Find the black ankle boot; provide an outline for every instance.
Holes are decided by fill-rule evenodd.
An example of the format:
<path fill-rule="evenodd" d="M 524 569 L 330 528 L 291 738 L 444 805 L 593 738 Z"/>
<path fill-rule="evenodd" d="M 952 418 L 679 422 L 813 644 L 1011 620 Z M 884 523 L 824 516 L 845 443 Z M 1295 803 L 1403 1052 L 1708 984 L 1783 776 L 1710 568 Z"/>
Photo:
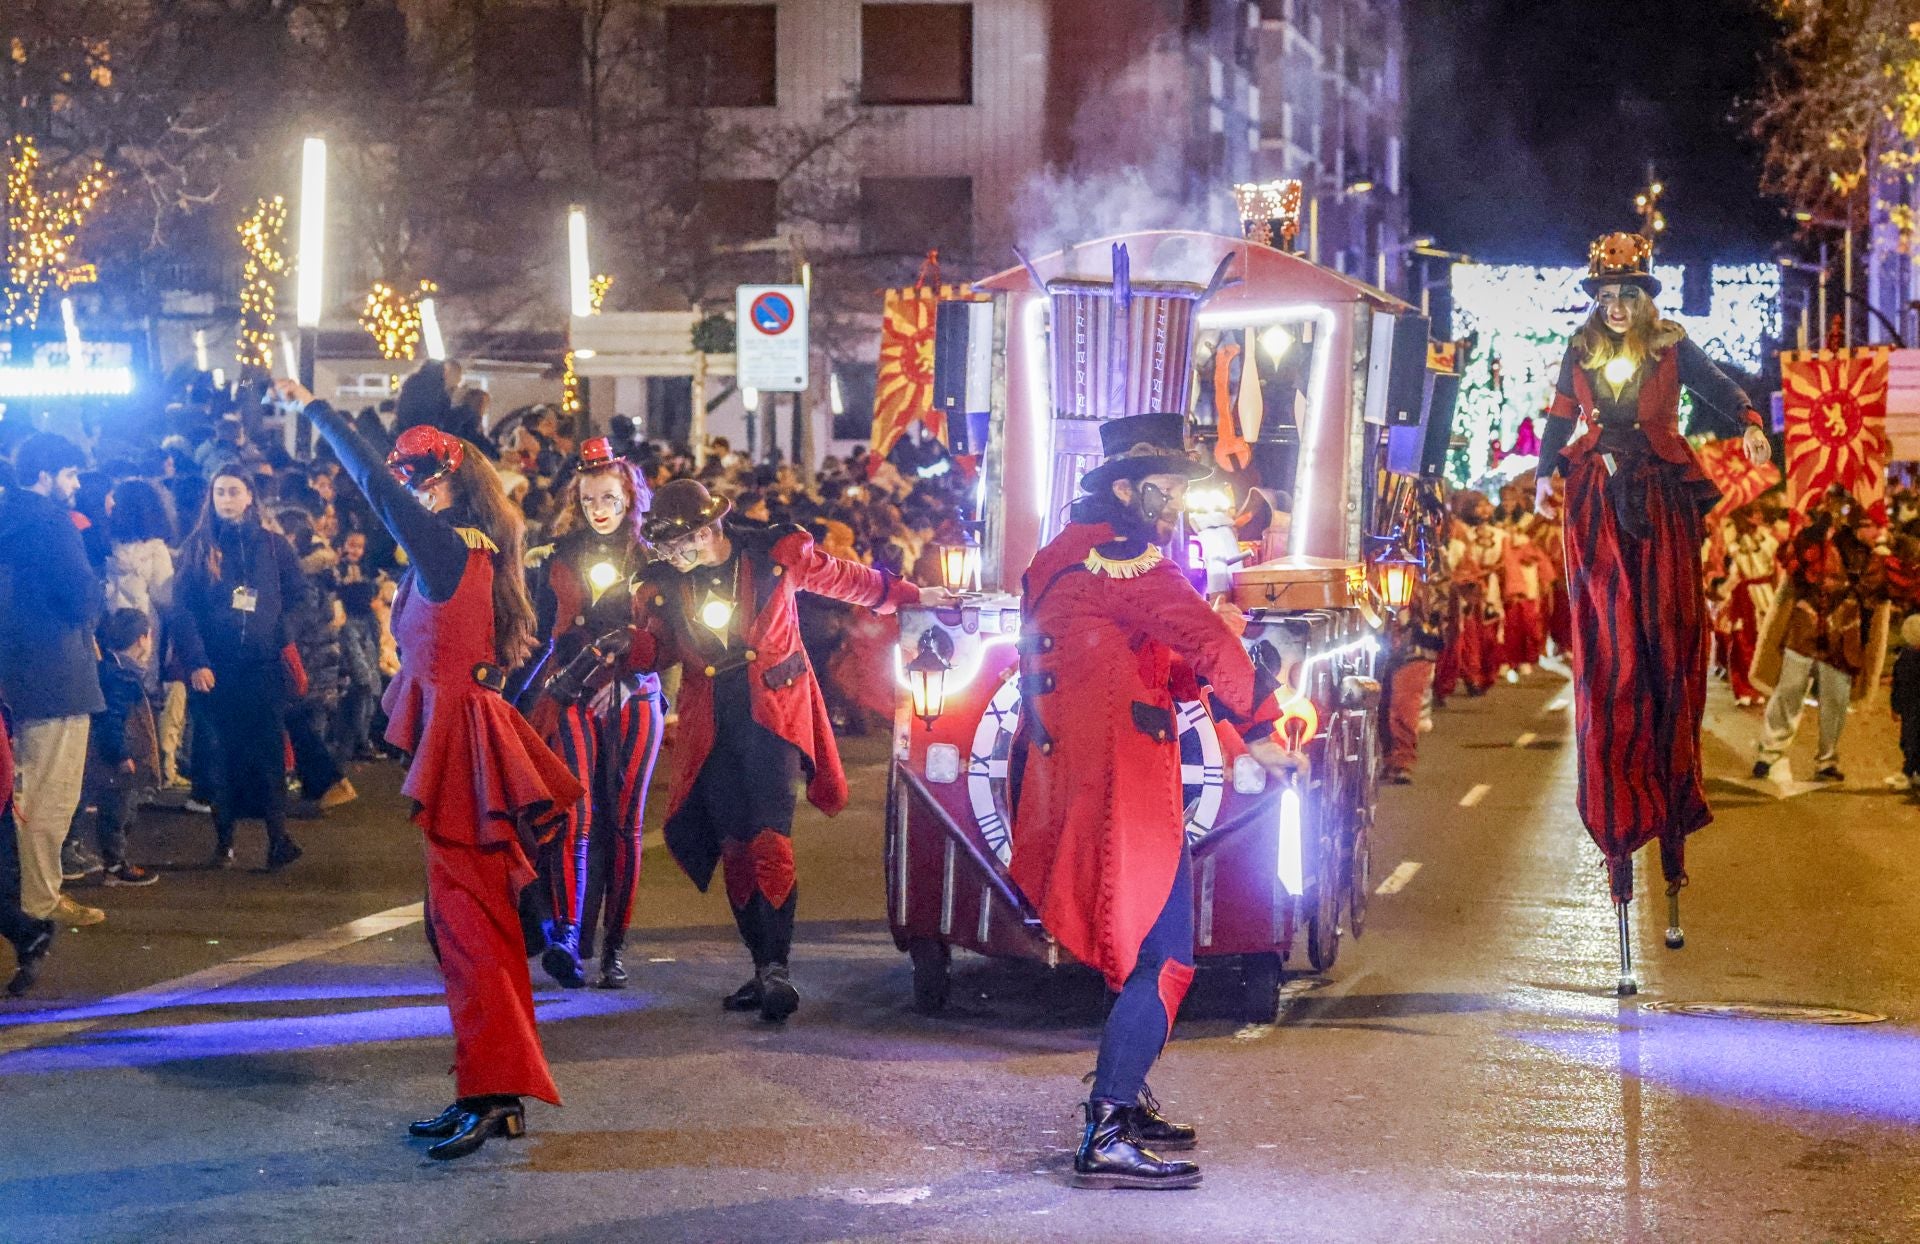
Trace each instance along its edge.
<path fill-rule="evenodd" d="M 1137 1102 L 1131 1109 L 1128 1127 L 1128 1136 L 1139 1145 L 1158 1152 L 1186 1151 L 1197 1147 L 1197 1132 L 1193 1126 L 1169 1121 L 1159 1113 L 1159 1103 L 1148 1087 L 1143 1086 Z"/>
<path fill-rule="evenodd" d="M 756 968 L 756 975 L 721 1000 L 724 1010 L 736 1012 L 755 1011 L 761 1009 L 762 995 L 760 969 Z"/>
<path fill-rule="evenodd" d="M 800 1006 L 800 996 L 791 981 L 787 965 L 783 962 L 767 964 L 757 973 L 761 996 L 759 1008 L 762 1020 L 776 1023 L 785 1021 Z"/>
<path fill-rule="evenodd" d="M 304 853 L 291 837 L 283 835 L 272 842 L 267 856 L 266 867 L 268 872 L 277 872 L 298 861 Z"/>
<path fill-rule="evenodd" d="M 608 947 L 602 952 L 599 977 L 595 986 L 602 989 L 624 989 L 628 983 L 628 975 L 623 963 L 620 948 Z"/>
<path fill-rule="evenodd" d="M 464 1106 L 451 1136 L 427 1149 L 427 1157 L 437 1160 L 452 1160 L 468 1156 L 480 1149 L 488 1139 L 496 1136 L 519 1138 L 525 1134 L 524 1111 L 519 1097 L 504 1096 L 470 1099 Z"/>
<path fill-rule="evenodd" d="M 578 989 L 587 983 L 577 954 L 578 936 L 576 927 L 566 922 L 554 925 L 553 935 L 541 956 L 542 966 L 550 977 L 565 988 Z"/>
<path fill-rule="evenodd" d="M 416 1121 L 409 1124 L 408 1131 L 411 1136 L 424 1138 L 445 1139 L 454 1135 L 459 1129 L 468 1107 L 460 1101 L 455 1101 L 433 1119 Z"/>
<path fill-rule="evenodd" d="M 1201 1181 L 1200 1168 L 1188 1161 L 1162 1161 L 1157 1155 L 1135 1143 L 1127 1134 L 1135 1106 L 1095 1100 L 1086 1103 L 1087 1123 L 1082 1143 L 1074 1158 L 1074 1188 L 1105 1189 L 1179 1189 L 1197 1187 Z"/>

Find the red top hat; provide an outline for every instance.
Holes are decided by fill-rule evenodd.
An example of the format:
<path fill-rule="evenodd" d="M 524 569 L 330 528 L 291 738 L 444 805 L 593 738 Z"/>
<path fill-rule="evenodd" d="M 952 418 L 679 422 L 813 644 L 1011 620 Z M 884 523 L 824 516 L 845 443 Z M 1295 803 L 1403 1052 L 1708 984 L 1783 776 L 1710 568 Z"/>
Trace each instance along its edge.
<path fill-rule="evenodd" d="M 408 428 L 398 436 L 394 449 L 387 459 L 388 467 L 400 482 L 410 488 L 424 487 L 459 469 L 464 459 L 465 446 L 463 441 L 437 428 L 423 424 Z"/>
<path fill-rule="evenodd" d="M 612 448 L 610 439 L 606 437 L 593 437 L 585 440 L 581 443 L 576 462 L 576 470 L 583 472 L 610 466 L 619 460 Z"/>

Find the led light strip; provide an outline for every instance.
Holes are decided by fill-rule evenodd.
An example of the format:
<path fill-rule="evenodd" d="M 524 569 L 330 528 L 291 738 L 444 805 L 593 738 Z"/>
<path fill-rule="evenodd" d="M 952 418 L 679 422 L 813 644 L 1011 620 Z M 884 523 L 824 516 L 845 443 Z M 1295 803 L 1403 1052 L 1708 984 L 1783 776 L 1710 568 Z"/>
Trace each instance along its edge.
<path fill-rule="evenodd" d="M 135 380 L 129 367 L 53 368 L 0 367 L 0 399 L 17 398 L 101 396 L 126 396 L 133 392 Z"/>
<path fill-rule="evenodd" d="M 962 674 L 956 665 L 947 671 L 949 692 L 957 692 L 965 689 L 978 675 L 985 661 L 988 649 L 1014 642 L 1018 635 L 1004 633 L 990 638 L 981 638 L 972 666 Z M 897 685 L 902 689 L 912 691 L 905 672 L 905 664 L 902 659 L 900 646 L 896 645 L 892 652 Z"/>

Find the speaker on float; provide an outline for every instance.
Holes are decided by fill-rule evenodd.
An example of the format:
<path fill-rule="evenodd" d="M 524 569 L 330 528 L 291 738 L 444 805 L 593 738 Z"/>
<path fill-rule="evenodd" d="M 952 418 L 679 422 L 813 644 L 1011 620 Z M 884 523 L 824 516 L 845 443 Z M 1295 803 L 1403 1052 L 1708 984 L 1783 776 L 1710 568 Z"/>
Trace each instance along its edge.
<path fill-rule="evenodd" d="M 951 450 L 957 454 L 980 451 L 984 445 L 969 443 L 977 439 L 972 435 L 973 417 L 991 410 L 993 303 L 979 300 L 943 300 L 937 305 L 935 332 L 933 406 L 946 415 Z"/>
<path fill-rule="evenodd" d="M 1412 313 L 1397 315 L 1378 313 L 1373 317 L 1365 419 L 1376 426 L 1401 427 L 1419 425 L 1427 394 L 1429 318 Z"/>

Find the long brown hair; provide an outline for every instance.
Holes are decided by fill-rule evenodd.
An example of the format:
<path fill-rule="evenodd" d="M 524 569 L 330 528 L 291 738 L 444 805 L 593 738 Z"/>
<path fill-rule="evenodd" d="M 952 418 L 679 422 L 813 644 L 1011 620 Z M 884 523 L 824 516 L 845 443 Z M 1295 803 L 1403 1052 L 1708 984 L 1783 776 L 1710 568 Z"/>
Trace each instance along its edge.
<path fill-rule="evenodd" d="M 1627 300 L 1630 311 L 1629 325 L 1625 333 L 1616 333 L 1606 326 L 1604 309 L 1597 296 L 1589 315 L 1572 340 L 1581 353 L 1581 365 L 1588 370 L 1600 370 L 1615 358 L 1625 357 L 1636 366 L 1656 358 L 1668 347 L 1676 343 L 1683 334 L 1677 325 L 1661 319 L 1651 296 L 1638 285 L 1625 284 L 1622 292 L 1635 291 Z"/>
<path fill-rule="evenodd" d="M 580 483 L 586 479 L 611 475 L 618 477 L 630 507 L 624 521 L 630 537 L 635 543 L 642 543 L 641 524 L 652 503 L 652 491 L 636 467 L 626 459 L 616 459 L 611 463 L 577 471 L 567 485 L 563 507 L 555 522 L 553 535 L 562 536 L 589 525 L 584 516 L 579 495 Z"/>
<path fill-rule="evenodd" d="M 219 583 L 223 575 L 223 556 L 218 537 L 218 516 L 214 507 L 213 484 L 222 477 L 236 479 L 249 489 L 250 502 L 237 525 L 259 527 L 278 535 L 280 530 L 277 524 L 262 508 L 259 500 L 260 488 L 255 477 L 239 464 L 227 463 L 217 468 L 209 479 L 206 495 L 194 526 L 181 546 L 179 564 L 190 571 L 203 572 L 210 583 Z"/>
<path fill-rule="evenodd" d="M 498 548 L 492 590 L 495 651 L 502 665 L 511 668 L 523 662 L 535 647 L 535 614 L 522 573 L 525 525 L 520 512 L 507 497 L 497 473 L 482 453 L 471 443 L 466 443 L 461 465 L 451 476 L 455 504 L 471 524 L 489 537 Z"/>

